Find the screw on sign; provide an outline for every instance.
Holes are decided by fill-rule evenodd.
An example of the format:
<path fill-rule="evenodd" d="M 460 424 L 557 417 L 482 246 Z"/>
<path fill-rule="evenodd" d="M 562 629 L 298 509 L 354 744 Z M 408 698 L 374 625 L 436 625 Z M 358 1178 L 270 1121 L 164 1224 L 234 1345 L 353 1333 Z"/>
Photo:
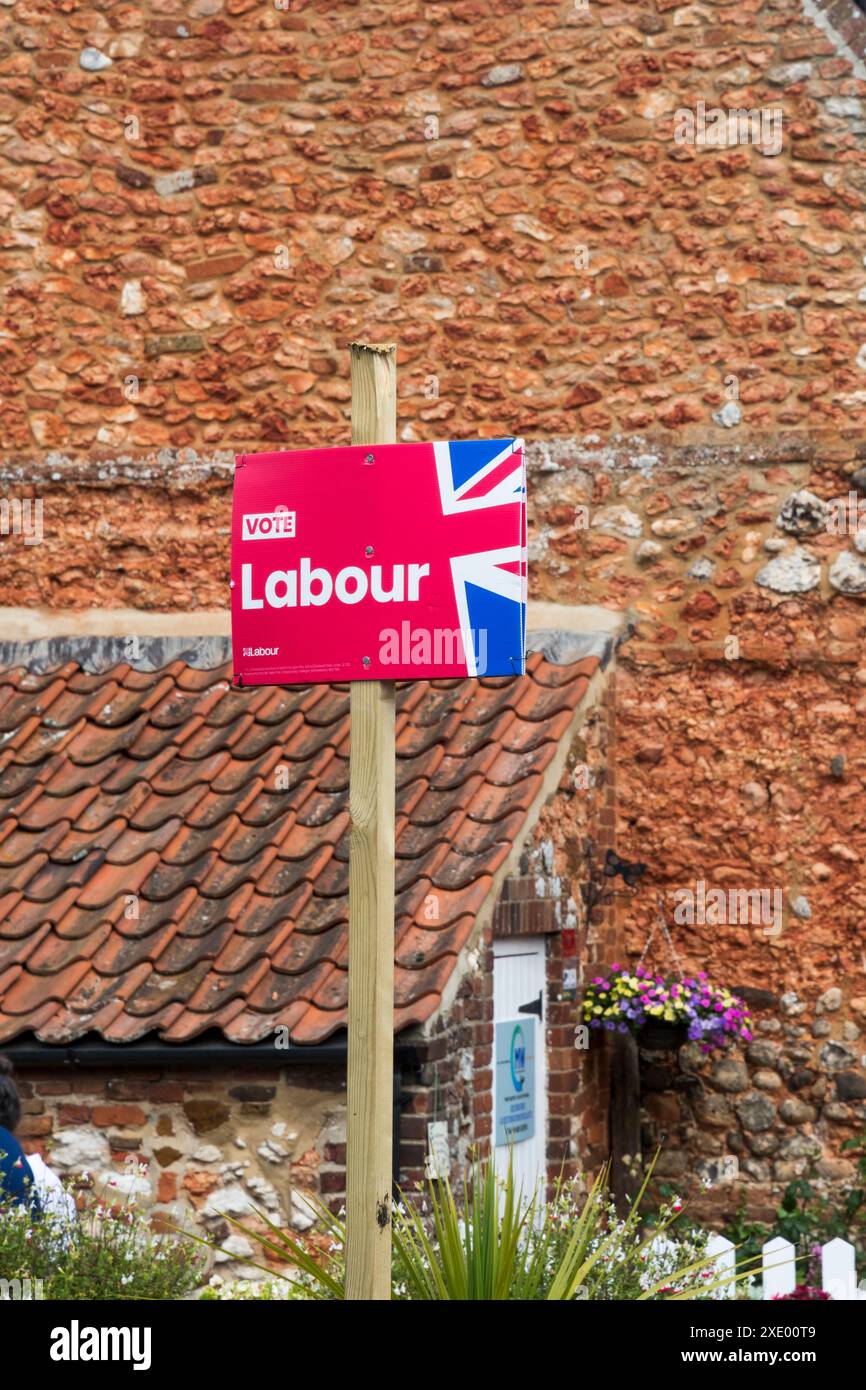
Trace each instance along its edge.
<path fill-rule="evenodd" d="M 521 675 L 524 670 L 526 597 L 526 491 L 522 441 L 511 437 L 482 441 L 396 444 L 396 348 L 352 343 L 352 445 L 345 447 L 249 454 L 238 457 L 234 483 L 231 570 L 233 677 L 238 686 L 349 681 L 351 694 L 348 1065 L 347 1108 L 346 1297 L 358 1299 L 390 1298 L 391 1246 L 394 916 L 394 680 Z"/>

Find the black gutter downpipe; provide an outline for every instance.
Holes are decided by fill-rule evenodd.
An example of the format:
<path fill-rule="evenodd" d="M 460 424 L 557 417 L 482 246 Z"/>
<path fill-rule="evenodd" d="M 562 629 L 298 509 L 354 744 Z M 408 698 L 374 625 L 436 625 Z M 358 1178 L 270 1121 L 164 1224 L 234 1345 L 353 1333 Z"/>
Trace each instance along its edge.
<path fill-rule="evenodd" d="M 323 1043 L 278 1049 L 271 1039 L 251 1044 L 230 1043 L 221 1035 L 200 1037 L 181 1044 L 173 1044 L 147 1038 L 127 1043 L 109 1043 L 99 1038 L 88 1037 L 74 1043 L 62 1045 L 44 1043 L 30 1036 L 22 1036 L 0 1045 L 0 1054 L 5 1055 L 17 1066 L 51 1067 L 116 1067 L 121 1070 L 133 1067 L 192 1068 L 199 1066 L 218 1066 L 289 1067 L 297 1065 L 346 1065 L 347 1053 L 345 1033 Z M 409 1063 L 416 1058 L 416 1046 L 395 1041 L 395 1072 L 400 1063 Z"/>

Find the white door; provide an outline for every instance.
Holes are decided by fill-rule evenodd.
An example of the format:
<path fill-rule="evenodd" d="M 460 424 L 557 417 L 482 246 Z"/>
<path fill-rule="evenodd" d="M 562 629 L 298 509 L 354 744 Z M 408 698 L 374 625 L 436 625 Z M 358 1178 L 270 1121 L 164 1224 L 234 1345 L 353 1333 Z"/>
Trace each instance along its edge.
<path fill-rule="evenodd" d="M 496 1170 L 504 1176 L 507 1172 L 510 1153 L 516 1184 L 527 1200 L 537 1192 L 543 1197 L 546 1174 L 546 1140 L 547 1118 L 545 1024 L 546 1010 L 545 965 L 545 941 L 543 937 L 516 937 L 494 940 L 494 1151 Z"/>

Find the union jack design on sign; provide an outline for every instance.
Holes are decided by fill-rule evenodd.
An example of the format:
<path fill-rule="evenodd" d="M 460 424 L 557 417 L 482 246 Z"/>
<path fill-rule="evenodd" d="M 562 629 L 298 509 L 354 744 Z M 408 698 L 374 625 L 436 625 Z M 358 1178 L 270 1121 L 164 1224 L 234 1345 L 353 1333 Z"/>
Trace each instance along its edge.
<path fill-rule="evenodd" d="M 232 533 L 232 625 L 235 678 L 242 685 L 519 674 L 524 670 L 526 594 L 526 490 L 522 440 L 510 438 L 485 441 L 404 444 L 245 455 L 237 458 Z"/>

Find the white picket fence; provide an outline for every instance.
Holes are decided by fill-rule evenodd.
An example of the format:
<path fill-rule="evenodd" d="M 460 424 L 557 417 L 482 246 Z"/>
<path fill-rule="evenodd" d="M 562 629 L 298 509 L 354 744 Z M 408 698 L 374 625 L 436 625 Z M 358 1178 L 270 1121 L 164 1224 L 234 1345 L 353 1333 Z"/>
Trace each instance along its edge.
<path fill-rule="evenodd" d="M 821 1287 L 834 1300 L 845 1301 L 866 1300 L 866 1289 L 858 1288 L 855 1249 L 849 1242 L 837 1238 L 821 1246 Z M 765 1243 L 762 1249 L 761 1274 L 764 1300 L 792 1292 L 797 1284 L 806 1281 L 805 1263 L 801 1260 L 799 1269 L 795 1263 L 795 1246 L 779 1236 Z M 722 1236 L 714 1233 L 708 1238 L 707 1254 L 712 1256 L 719 1274 L 734 1272 L 736 1260 L 735 1245 Z M 716 1291 L 718 1297 L 735 1298 L 737 1286 L 732 1283 Z"/>

